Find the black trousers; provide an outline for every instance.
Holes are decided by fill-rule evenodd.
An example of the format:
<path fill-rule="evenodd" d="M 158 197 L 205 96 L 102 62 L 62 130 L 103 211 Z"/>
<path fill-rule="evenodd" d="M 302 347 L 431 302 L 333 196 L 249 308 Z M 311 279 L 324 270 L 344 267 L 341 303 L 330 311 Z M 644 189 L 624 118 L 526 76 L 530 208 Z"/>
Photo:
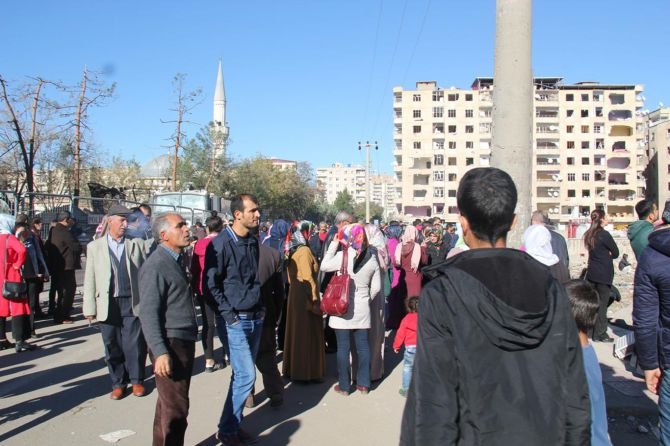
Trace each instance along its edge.
<path fill-rule="evenodd" d="M 61 321 L 70 318 L 73 305 L 76 286 L 75 270 L 66 270 L 60 273 L 56 283 L 58 287 L 56 291 L 58 295 L 56 305 L 56 310 L 54 319 L 57 321 Z"/>
<path fill-rule="evenodd" d="M 41 290 L 42 284 L 42 280 L 35 278 L 29 278 L 25 279 L 27 286 L 28 301 L 30 309 L 31 314 L 29 319 L 30 331 L 31 333 L 35 331 L 34 320 L 36 315 L 41 317 L 42 313 L 39 301 L 39 295 Z"/>
<path fill-rule="evenodd" d="M 214 351 L 213 345 L 216 326 L 215 323 L 215 304 L 212 299 L 196 293 L 196 298 L 201 310 L 202 320 L 202 338 L 201 340 L 204 352 L 204 356 L 206 360 L 214 359 L 213 351 Z"/>
<path fill-rule="evenodd" d="M 599 307 L 593 331 L 592 338 L 597 338 L 606 334 L 608 326 L 607 311 L 611 286 L 604 284 L 590 282 L 597 290 L 599 297 Z"/>
<path fill-rule="evenodd" d="M 22 315 L 20 316 L 12 316 L 11 322 L 12 328 L 12 335 L 15 342 L 22 342 L 26 340 L 30 337 L 30 317 L 27 315 Z M 6 317 L 0 317 L 0 339 L 6 339 Z"/>
<path fill-rule="evenodd" d="M 115 298 L 111 297 L 109 307 L 109 314 L 107 320 L 99 324 L 105 350 L 105 358 L 112 383 L 112 388 L 125 387 L 129 382 L 133 384 L 140 384 L 144 381 L 147 352 L 147 346 L 141 328 L 140 319 L 132 314 L 132 297 L 123 297 Z"/>
<path fill-rule="evenodd" d="M 153 446 L 183 446 L 186 428 L 188 424 L 187 419 L 189 408 L 189 392 L 195 352 L 195 342 L 172 338 L 168 338 L 169 353 L 172 361 L 172 373 L 170 377 L 155 377 L 158 394 L 153 427 Z M 149 352 L 153 364 L 155 357 Z"/>

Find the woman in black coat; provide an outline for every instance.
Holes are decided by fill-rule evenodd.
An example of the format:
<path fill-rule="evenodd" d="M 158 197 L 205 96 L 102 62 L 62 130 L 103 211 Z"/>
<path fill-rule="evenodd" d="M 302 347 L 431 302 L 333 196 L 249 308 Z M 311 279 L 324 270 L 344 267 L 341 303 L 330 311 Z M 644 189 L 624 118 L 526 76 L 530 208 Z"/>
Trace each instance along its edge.
<path fill-rule="evenodd" d="M 614 275 L 613 259 L 619 257 L 619 249 L 611 235 L 604 228 L 609 222 L 608 218 L 604 211 L 597 209 L 590 213 L 591 225 L 584 235 L 584 243 L 589 255 L 588 260 L 586 279 L 596 287 L 599 297 L 599 309 L 592 335 L 593 341 L 606 342 L 614 341 L 607 333 L 607 306 Z"/>

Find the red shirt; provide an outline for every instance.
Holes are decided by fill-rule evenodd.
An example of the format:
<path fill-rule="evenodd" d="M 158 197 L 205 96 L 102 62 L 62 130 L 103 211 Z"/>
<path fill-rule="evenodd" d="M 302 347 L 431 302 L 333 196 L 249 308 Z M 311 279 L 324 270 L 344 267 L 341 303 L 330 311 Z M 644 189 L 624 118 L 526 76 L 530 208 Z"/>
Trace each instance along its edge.
<path fill-rule="evenodd" d="M 198 294 L 202 295 L 202 281 L 204 270 L 205 255 L 207 247 L 209 244 L 217 234 L 211 234 L 206 237 L 198 240 L 193 249 L 190 269 L 192 274 L 191 285 L 193 290 Z"/>
<path fill-rule="evenodd" d="M 402 320 L 396 335 L 393 346 L 394 350 L 399 350 L 403 344 L 407 347 L 412 347 L 417 345 L 417 331 L 418 313 L 408 313 Z"/>

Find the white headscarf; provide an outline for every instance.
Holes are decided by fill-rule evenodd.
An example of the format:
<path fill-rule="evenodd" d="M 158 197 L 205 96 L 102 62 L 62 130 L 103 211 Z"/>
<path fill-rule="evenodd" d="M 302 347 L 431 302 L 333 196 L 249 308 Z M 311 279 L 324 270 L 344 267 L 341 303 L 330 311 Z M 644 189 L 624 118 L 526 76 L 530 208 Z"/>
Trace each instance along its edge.
<path fill-rule="evenodd" d="M 15 224 L 15 220 L 16 220 L 14 216 L 9 214 L 0 214 L 0 234 L 11 234 Z"/>
<path fill-rule="evenodd" d="M 525 230 L 523 237 L 523 244 L 527 253 L 540 262 L 547 266 L 552 266 L 559 262 L 558 256 L 554 254 L 551 245 L 551 235 L 548 229 L 542 225 L 531 225 Z"/>

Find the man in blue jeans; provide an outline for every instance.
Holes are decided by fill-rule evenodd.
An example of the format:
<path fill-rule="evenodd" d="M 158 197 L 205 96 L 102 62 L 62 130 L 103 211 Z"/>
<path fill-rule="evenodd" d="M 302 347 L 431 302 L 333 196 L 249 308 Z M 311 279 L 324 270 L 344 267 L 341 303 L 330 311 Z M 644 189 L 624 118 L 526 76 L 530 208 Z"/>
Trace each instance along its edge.
<path fill-rule="evenodd" d="M 231 200 L 231 212 L 234 218 L 232 226 L 227 226 L 210 242 L 205 255 L 205 274 L 203 278 L 203 290 L 208 290 L 217 303 L 220 316 L 225 320 L 230 354 L 230 360 L 233 371 L 231 382 L 215 437 L 224 445 L 237 445 L 253 442 L 253 438 L 246 432 L 240 428 L 245 401 L 253 388 L 255 380 L 255 361 L 261 337 L 265 310 L 261 298 L 261 287 L 257 275 L 259 260 L 259 252 L 258 239 L 250 231 L 258 227 L 260 215 L 256 197 L 248 194 L 240 194 Z"/>

